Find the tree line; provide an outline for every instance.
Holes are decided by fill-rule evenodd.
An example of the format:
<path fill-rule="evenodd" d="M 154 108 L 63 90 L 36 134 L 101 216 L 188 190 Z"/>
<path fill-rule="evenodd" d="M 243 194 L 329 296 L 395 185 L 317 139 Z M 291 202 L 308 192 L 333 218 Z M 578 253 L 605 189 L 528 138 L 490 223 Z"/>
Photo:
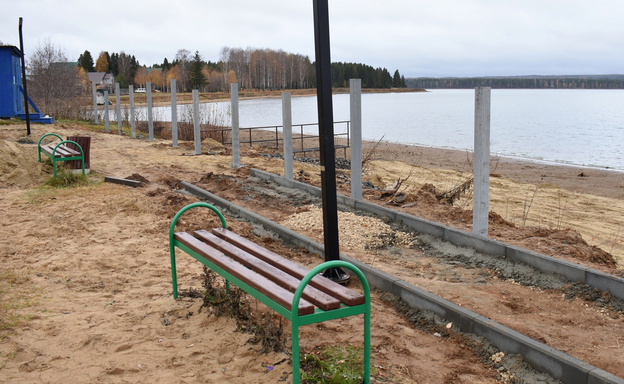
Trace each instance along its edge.
<path fill-rule="evenodd" d="M 580 75 L 578 76 L 530 76 L 508 77 L 482 77 L 460 78 L 408 78 L 406 81 L 408 88 L 424 88 L 429 89 L 442 88 L 471 89 L 477 87 L 488 87 L 502 89 L 624 89 L 624 75 L 600 75 L 584 76 Z"/>
<path fill-rule="evenodd" d="M 400 75 L 397 69 L 392 77 L 386 68 L 374 68 L 368 65 L 357 63 L 346 63 L 339 62 L 331 64 L 332 74 L 332 87 L 348 87 L 350 79 L 361 78 L 363 88 L 404 88 L 407 86 L 405 77 Z"/>
<path fill-rule="evenodd" d="M 312 88 L 316 86 L 315 64 L 305 55 L 290 53 L 281 50 L 250 48 L 237 48 L 223 47 L 220 52 L 219 62 L 205 61 L 197 50 L 194 54 L 185 49 L 178 50 L 173 61 L 169 62 L 165 57 L 162 63 L 155 64 L 150 67 L 141 66 L 134 56 L 123 52 L 116 53 L 100 52 L 95 63 L 90 52 L 86 50 L 78 59 L 78 65 L 86 71 L 111 72 L 123 89 L 130 84 L 143 87 L 149 81 L 153 87 L 168 92 L 171 80 L 176 78 L 177 90 L 183 92 L 197 89 L 201 92 L 227 91 L 229 83 L 238 83 L 241 89 L 271 90 Z M 361 78 L 363 88 L 379 88 L 406 87 L 405 79 L 397 69 L 392 77 L 386 68 L 374 68 L 368 65 L 356 63 L 332 63 L 332 87 L 347 87 L 350 78 Z"/>

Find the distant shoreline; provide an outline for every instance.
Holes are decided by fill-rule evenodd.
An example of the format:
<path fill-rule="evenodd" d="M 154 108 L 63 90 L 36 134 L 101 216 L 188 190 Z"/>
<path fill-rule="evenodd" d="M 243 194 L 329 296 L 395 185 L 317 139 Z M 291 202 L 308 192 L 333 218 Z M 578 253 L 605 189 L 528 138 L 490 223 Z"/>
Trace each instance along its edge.
<path fill-rule="evenodd" d="M 239 100 L 264 99 L 270 99 L 281 98 L 283 92 L 290 92 L 292 97 L 308 97 L 315 96 L 317 91 L 314 87 L 309 89 L 271 90 L 239 90 Z M 365 88 L 361 90 L 363 94 L 378 93 L 407 93 L 428 92 L 424 89 L 404 88 Z M 199 94 L 199 102 L 225 102 L 230 101 L 230 92 L 208 92 Z M 160 107 L 170 105 L 171 103 L 171 93 L 157 92 L 152 92 L 152 105 Z M 192 104 L 192 93 L 176 93 L 176 100 L 177 104 Z M 134 102 L 135 106 L 143 106 L 147 105 L 147 97 L 145 93 L 134 93 Z M 122 107 L 129 107 L 129 95 L 120 95 L 120 103 Z M 334 88 L 331 94 L 349 94 L 350 88 Z M 115 96 L 109 95 L 109 99 L 115 106 L 116 100 Z M 98 106 L 98 110 L 103 110 L 104 106 Z"/>

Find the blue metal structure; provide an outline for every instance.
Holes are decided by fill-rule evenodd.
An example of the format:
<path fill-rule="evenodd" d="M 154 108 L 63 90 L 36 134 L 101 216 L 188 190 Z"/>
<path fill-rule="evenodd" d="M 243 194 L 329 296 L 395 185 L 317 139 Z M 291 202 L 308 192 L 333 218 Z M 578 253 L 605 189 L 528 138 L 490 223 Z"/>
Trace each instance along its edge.
<path fill-rule="evenodd" d="M 22 54 L 16 46 L 0 46 L 0 117 L 5 118 L 10 118 L 14 117 L 19 113 L 24 113 L 23 100 L 23 95 L 20 91 L 19 87 L 22 82 L 20 58 Z"/>
<path fill-rule="evenodd" d="M 16 46 L 0 46 L 0 118 L 9 118 L 18 117 L 25 120 L 22 82 L 21 61 L 21 52 Z M 31 122 L 48 123 L 53 123 L 53 118 L 49 117 L 44 117 L 30 98 L 27 100 L 37 113 L 29 113 Z"/>

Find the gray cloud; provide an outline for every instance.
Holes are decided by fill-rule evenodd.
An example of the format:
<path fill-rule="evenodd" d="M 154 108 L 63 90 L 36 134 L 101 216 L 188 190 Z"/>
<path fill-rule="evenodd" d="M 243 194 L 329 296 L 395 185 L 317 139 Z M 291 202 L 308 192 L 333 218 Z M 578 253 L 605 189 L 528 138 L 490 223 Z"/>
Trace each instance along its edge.
<path fill-rule="evenodd" d="M 624 5 L 621 1 L 541 0 L 508 1 L 476 0 L 406 1 L 402 0 L 330 0 L 332 60 L 357 62 L 399 70 L 406 76 L 452 76 L 622 73 L 620 65 L 624 60 L 624 22 Z M 314 57 L 312 1 L 275 0 L 265 1 L 232 0 L 216 2 L 182 0 L 175 2 L 137 0 L 133 1 L 112 0 L 104 4 L 74 1 L 0 0 L 3 11 L 0 17 L 0 41 L 18 46 L 18 17 L 23 15 L 26 53 L 31 52 L 44 37 L 64 48 L 70 60 L 75 60 L 85 49 L 96 55 L 103 50 L 133 54 L 143 64 L 160 63 L 166 57 L 171 60 L 178 49 L 198 50 L 205 60 L 218 60 L 221 46 L 281 49 Z"/>

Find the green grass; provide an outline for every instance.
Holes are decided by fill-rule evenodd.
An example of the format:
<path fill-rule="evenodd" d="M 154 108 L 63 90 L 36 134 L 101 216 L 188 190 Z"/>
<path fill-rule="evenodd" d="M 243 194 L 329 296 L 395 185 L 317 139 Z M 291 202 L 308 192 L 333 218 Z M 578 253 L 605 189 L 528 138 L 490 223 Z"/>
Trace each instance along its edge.
<path fill-rule="evenodd" d="M 89 177 L 80 173 L 75 174 L 75 173 L 65 170 L 62 166 L 57 168 L 57 177 L 51 176 L 44 184 L 44 185 L 55 188 L 57 188 L 83 186 L 89 185 Z"/>
<path fill-rule="evenodd" d="M 322 383 L 331 384 L 350 384 L 361 383 L 364 370 L 363 359 L 364 352 L 362 347 L 346 346 L 329 346 L 314 352 L 304 355 L 301 364 L 303 371 L 301 383 L 312 384 L 318 384 Z"/>

